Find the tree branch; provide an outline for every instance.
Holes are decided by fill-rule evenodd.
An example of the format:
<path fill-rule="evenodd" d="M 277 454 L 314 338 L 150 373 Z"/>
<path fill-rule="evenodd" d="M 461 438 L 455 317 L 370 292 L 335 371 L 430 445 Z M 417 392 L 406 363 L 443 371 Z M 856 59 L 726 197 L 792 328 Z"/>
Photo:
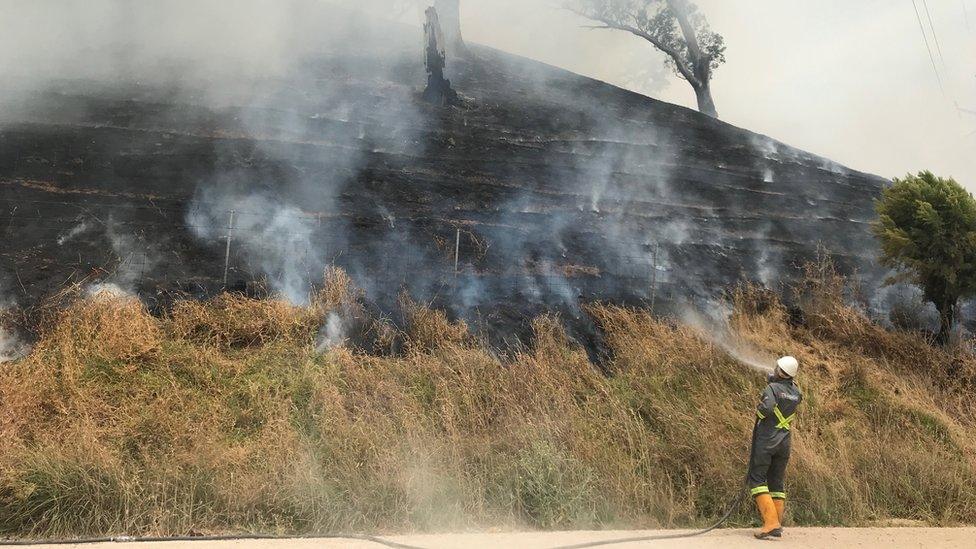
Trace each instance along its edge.
<path fill-rule="evenodd" d="M 687 6 L 683 2 L 686 0 L 667 0 L 669 8 L 675 16 L 681 29 L 691 57 L 695 60 L 700 60 L 702 56 L 696 33 L 688 18 Z"/>
<path fill-rule="evenodd" d="M 712 60 L 703 58 L 696 32 L 689 19 L 686 0 L 667 0 L 668 7 L 672 12 L 677 20 L 685 40 L 696 77 L 705 83 L 709 80 L 710 63 Z"/>
<path fill-rule="evenodd" d="M 695 74 L 692 69 L 687 66 L 678 51 L 666 45 L 648 33 L 636 27 L 586 13 L 573 8 L 565 8 L 575 14 L 588 19 L 602 23 L 602 26 L 593 26 L 587 27 L 593 29 L 599 29 L 622 30 L 644 39 L 649 42 L 655 47 L 667 55 L 673 60 L 678 71 L 693 87 L 701 87 L 702 83 Z"/>

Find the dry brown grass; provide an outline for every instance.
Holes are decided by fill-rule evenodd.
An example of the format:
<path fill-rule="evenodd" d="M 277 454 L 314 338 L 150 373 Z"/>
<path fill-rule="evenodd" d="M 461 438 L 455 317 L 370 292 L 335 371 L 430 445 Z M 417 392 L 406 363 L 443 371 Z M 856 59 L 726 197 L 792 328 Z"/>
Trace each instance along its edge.
<path fill-rule="evenodd" d="M 344 270 L 334 267 L 330 267 L 325 270 L 323 286 L 313 297 L 310 308 L 320 316 L 331 310 L 344 307 L 348 308 L 356 306 L 363 295 L 362 290 L 356 287 L 350 276 Z"/>
<path fill-rule="evenodd" d="M 462 320 L 451 322 L 444 311 L 430 308 L 417 303 L 408 295 L 404 294 L 399 297 L 399 305 L 404 318 L 406 343 L 409 350 L 420 352 L 432 351 L 444 346 L 462 346 L 471 342 L 471 336 L 467 324 Z"/>
<path fill-rule="evenodd" d="M 143 304 L 134 297 L 102 292 L 84 298 L 80 298 L 50 317 L 42 329 L 40 339 L 34 353 L 46 356 L 51 362 L 49 366 L 57 368 L 61 376 L 72 381 L 87 360 L 94 359 L 108 361 L 135 362 L 152 358 L 160 351 L 164 335 L 159 321 L 150 315 Z"/>
<path fill-rule="evenodd" d="M 130 298 L 78 296 L 47 323 L 32 354 L 0 371 L 0 534 L 68 536 L 111 533 L 170 534 L 203 531 L 435 530 L 486 527 L 670 526 L 700 524 L 720 514 L 743 478 L 755 401 L 764 380 L 736 362 L 694 328 L 652 317 L 642 310 L 593 303 L 586 310 L 603 331 L 613 357 L 599 368 L 567 337 L 558 316 L 536 318 L 531 343 L 504 361 L 473 340 L 465 325 L 403 298 L 404 332 L 387 335 L 407 342 L 403 352 L 372 354 L 347 344 L 317 355 L 310 342 L 328 311 L 357 308 L 360 295 L 341 272 L 332 272 L 329 285 L 304 308 L 225 295 L 207 303 L 183 303 L 168 318 L 156 319 Z M 973 358 L 960 350 L 933 349 L 915 334 L 884 331 L 853 310 L 806 287 L 805 323 L 791 322 L 786 309 L 768 294 L 747 286 L 732 292 L 734 338 L 768 355 L 790 351 L 801 359 L 806 399 L 798 419 L 789 485 L 792 519 L 806 524 L 861 524 L 890 517 L 946 524 L 976 522 L 976 426 L 968 376 L 945 376 L 941 361 L 956 361 L 961 372 L 973 371 Z M 753 512 L 745 508 L 733 517 L 736 524 L 749 523 Z"/>
<path fill-rule="evenodd" d="M 207 302 L 193 301 L 182 301 L 176 304 L 170 314 L 168 325 L 173 337 L 223 349 L 236 349 L 267 345 L 274 342 L 283 342 L 299 345 L 311 344 L 325 317 L 330 311 L 341 309 L 361 311 L 358 301 L 361 297 L 361 290 L 355 287 L 350 277 L 343 270 L 329 267 L 325 272 L 323 287 L 313 296 L 308 306 L 297 306 L 278 299 L 255 299 L 236 294 L 221 294 Z"/>
<path fill-rule="evenodd" d="M 314 311 L 282 301 L 254 299 L 234 294 L 222 294 L 207 302 L 187 301 L 179 302 L 172 310 L 169 324 L 174 337 L 220 348 L 231 349 L 255 346 L 262 346 L 275 341 L 283 340 L 299 344 L 310 344 L 318 328 L 320 319 Z"/>

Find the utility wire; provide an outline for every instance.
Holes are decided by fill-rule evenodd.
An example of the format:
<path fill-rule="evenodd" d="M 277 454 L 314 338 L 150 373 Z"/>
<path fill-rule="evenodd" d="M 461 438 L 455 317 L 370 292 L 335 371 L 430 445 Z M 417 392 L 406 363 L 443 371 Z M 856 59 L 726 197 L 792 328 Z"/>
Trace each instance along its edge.
<path fill-rule="evenodd" d="M 939 70 L 934 58 L 928 38 L 918 8 L 916 0 L 911 0 L 913 5 L 921 33 L 931 62 L 942 94 L 945 96 L 945 90 Z"/>
<path fill-rule="evenodd" d="M 944 67 L 946 66 L 944 57 L 941 49 L 941 45 L 937 35 L 931 15 L 927 4 L 927 0 L 922 0 L 923 6 L 925 10 L 927 18 L 935 44 L 936 44 L 938 53 L 943 66 Z"/>

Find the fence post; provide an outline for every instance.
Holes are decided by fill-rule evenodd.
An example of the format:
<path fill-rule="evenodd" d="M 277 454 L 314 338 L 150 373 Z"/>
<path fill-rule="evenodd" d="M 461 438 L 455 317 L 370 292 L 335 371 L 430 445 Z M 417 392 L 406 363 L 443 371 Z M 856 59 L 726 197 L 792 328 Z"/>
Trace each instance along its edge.
<path fill-rule="evenodd" d="M 304 265 L 306 273 L 306 289 L 310 297 L 312 292 L 312 286 L 311 267 L 309 259 L 309 246 L 310 242 L 307 238 L 305 242 L 304 257 Z"/>
<path fill-rule="evenodd" d="M 235 210 L 230 210 L 229 215 L 228 231 L 226 237 L 225 262 L 223 276 L 223 286 L 226 290 L 229 268 L 229 262 L 234 224 L 235 214 Z"/>
<path fill-rule="evenodd" d="M 655 242 L 652 252 L 652 266 L 651 289 L 651 306 L 650 308 L 652 315 L 654 312 L 656 297 L 657 274 L 658 268 L 658 244 Z"/>
<path fill-rule="evenodd" d="M 460 228 L 458 228 L 456 234 L 456 242 L 454 258 L 454 272 L 456 277 L 458 272 L 459 260 L 459 255 L 460 233 Z"/>

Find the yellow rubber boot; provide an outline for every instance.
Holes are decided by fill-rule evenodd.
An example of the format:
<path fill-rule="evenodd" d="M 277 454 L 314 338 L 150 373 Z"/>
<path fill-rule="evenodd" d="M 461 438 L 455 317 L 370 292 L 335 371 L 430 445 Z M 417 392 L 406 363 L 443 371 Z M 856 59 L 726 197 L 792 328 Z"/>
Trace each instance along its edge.
<path fill-rule="evenodd" d="M 776 509 L 777 513 L 778 522 L 782 525 L 784 520 L 785 512 L 785 504 L 786 500 L 781 498 L 773 498 L 773 502 Z"/>
<path fill-rule="evenodd" d="M 780 531 L 784 523 L 785 510 L 785 506 L 786 500 L 782 498 L 773 498 L 773 503 L 776 510 L 777 514 L 778 521 L 780 525 Z M 773 534 L 775 536 L 780 538 L 780 534 Z"/>
<path fill-rule="evenodd" d="M 769 493 L 763 493 L 755 497 L 756 504 L 763 522 L 763 528 L 754 536 L 758 539 L 765 539 L 769 537 L 778 537 L 782 532 L 780 523 L 778 519 L 777 510 Z"/>

